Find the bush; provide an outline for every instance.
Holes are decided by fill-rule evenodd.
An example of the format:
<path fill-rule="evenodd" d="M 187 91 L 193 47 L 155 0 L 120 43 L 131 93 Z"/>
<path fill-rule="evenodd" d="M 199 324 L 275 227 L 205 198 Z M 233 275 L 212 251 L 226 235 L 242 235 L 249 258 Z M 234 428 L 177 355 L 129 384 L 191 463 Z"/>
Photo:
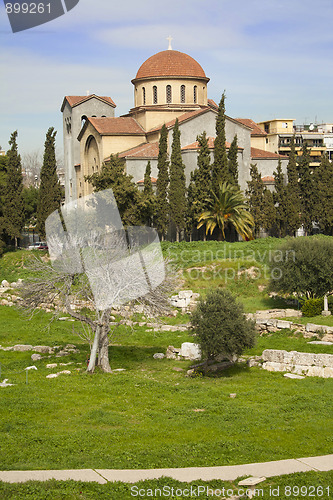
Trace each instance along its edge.
<path fill-rule="evenodd" d="M 229 291 L 221 289 L 217 289 L 209 291 L 205 299 L 201 298 L 198 303 L 196 310 L 192 313 L 191 323 L 198 338 L 198 342 L 201 347 L 203 357 L 208 360 L 216 359 L 217 356 L 221 355 L 233 361 L 233 357 L 241 355 L 244 349 L 253 347 L 255 343 L 256 332 L 255 331 L 255 323 L 246 319 L 243 310 L 242 304 L 238 303 Z"/>
<path fill-rule="evenodd" d="M 311 237 L 302 237 L 289 240 L 277 250 L 271 263 L 271 274 L 270 289 L 273 291 L 288 294 L 296 293 L 298 297 L 319 298 L 333 290 L 333 237 L 313 236 Z"/>
<path fill-rule="evenodd" d="M 311 299 L 305 300 L 301 308 L 301 309 L 303 316 L 308 317 L 320 316 L 324 308 L 324 301 L 323 297 L 318 299 Z"/>

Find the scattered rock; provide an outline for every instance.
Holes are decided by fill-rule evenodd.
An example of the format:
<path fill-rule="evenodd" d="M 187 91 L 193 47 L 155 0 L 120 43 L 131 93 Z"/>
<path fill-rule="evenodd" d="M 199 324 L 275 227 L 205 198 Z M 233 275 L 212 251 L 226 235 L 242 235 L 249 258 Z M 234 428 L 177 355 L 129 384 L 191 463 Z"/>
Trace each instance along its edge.
<path fill-rule="evenodd" d="M 57 367 L 57 363 L 51 363 L 53 364 L 48 364 L 47 363 L 46 368 L 51 369 L 55 368 Z"/>
<path fill-rule="evenodd" d="M 333 342 L 323 341 L 311 341 L 307 343 L 311 344 L 324 345 L 333 345 Z"/>
<path fill-rule="evenodd" d="M 67 351 L 62 350 L 60 351 L 56 354 L 56 357 L 61 357 L 68 356 L 70 353 Z"/>
<path fill-rule="evenodd" d="M 67 366 L 73 364 L 73 362 L 70 362 L 66 363 L 59 363 L 59 366 Z"/>
<path fill-rule="evenodd" d="M 185 359 L 192 360 L 196 360 L 201 358 L 201 352 L 200 347 L 198 344 L 187 342 L 181 344 L 180 356 L 184 357 Z"/>
<path fill-rule="evenodd" d="M 63 374 L 70 375 L 71 373 L 72 372 L 68 370 L 65 370 L 58 372 L 58 375 Z"/>
<path fill-rule="evenodd" d="M 236 398 L 237 394 L 235 393 L 230 393 L 229 396 L 231 398 Z"/>
<path fill-rule="evenodd" d="M 8 379 L 4 379 L 3 382 L 0 383 L 0 387 L 6 387 L 15 385 L 16 384 L 12 384 L 8 383 Z"/>
<path fill-rule="evenodd" d="M 52 348 L 49 346 L 36 346 L 32 348 L 34 349 L 33 350 L 39 353 L 50 354 L 52 354 L 54 352 Z"/>
<path fill-rule="evenodd" d="M 54 373 L 56 374 L 50 374 L 45 377 L 49 379 L 53 378 L 57 378 L 58 377 L 58 373 Z"/>
<path fill-rule="evenodd" d="M 173 367 L 173 370 L 178 372 L 182 372 L 185 370 L 183 368 L 179 367 Z"/>
<path fill-rule="evenodd" d="M 191 411 L 198 412 L 203 412 L 207 411 L 204 409 L 200 409 L 196 408 L 198 409 L 194 409 Z"/>
<path fill-rule="evenodd" d="M 117 368 L 119 369 L 114 369 L 111 371 L 116 372 L 122 372 L 127 370 L 123 368 Z"/>
<path fill-rule="evenodd" d="M 189 369 L 188 371 L 187 369 L 186 376 L 191 377 L 195 374 L 195 370 L 193 369 Z"/>
<path fill-rule="evenodd" d="M 164 353 L 155 353 L 153 356 L 154 359 L 163 359 L 165 357 Z"/>
<path fill-rule="evenodd" d="M 291 373 L 286 373 L 285 372 L 284 377 L 292 379 L 304 379 L 305 377 L 303 376 Z"/>
<path fill-rule="evenodd" d="M 10 285 L 10 283 L 6 280 L 2 280 L 1 285 L 1 287 L 9 287 Z"/>
<path fill-rule="evenodd" d="M 168 347 L 166 353 L 166 358 L 169 359 L 177 359 L 179 356 L 180 349 L 173 348 L 175 347 L 171 345 L 169 346 Z"/>
<path fill-rule="evenodd" d="M 33 346 L 31 345 L 23 345 L 19 344 L 21 345 L 14 345 L 13 348 L 14 351 L 18 351 L 23 352 L 33 350 Z"/>
<path fill-rule="evenodd" d="M 24 369 L 26 370 L 37 370 L 37 367 L 34 365 L 30 366 L 29 366 Z"/>
<path fill-rule="evenodd" d="M 42 356 L 39 354 L 38 354 L 35 353 L 31 355 L 31 360 L 34 361 L 38 361 L 42 359 Z"/>

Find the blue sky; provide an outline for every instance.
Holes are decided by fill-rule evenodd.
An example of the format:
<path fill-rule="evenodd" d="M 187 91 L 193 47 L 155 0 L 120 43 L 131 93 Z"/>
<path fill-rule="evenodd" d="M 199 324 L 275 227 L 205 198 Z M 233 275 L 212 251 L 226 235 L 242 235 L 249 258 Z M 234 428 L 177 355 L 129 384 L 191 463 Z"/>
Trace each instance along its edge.
<path fill-rule="evenodd" d="M 116 2 L 111 0 L 80 0 L 79 4 L 67 14 L 42 26 L 16 34 L 12 33 L 3 5 L 0 6 L 0 62 L 1 66 L 0 93 L 0 145 L 7 150 L 10 133 L 17 128 L 20 153 L 27 153 L 43 148 L 45 133 L 50 125 L 58 130 L 58 148 L 62 149 L 62 122 L 60 108 L 64 95 L 83 95 L 87 92 L 111 96 L 117 105 L 116 116 L 126 113 L 133 105 L 133 86 L 131 82 L 142 62 L 155 53 L 168 48 L 167 35 L 173 36 L 172 48 L 189 54 L 201 64 L 210 80 L 208 87 L 209 97 L 218 102 L 225 88 L 227 97 L 226 104 L 228 116 L 251 118 L 257 121 L 274 118 L 295 118 L 297 123 L 312 122 L 333 122 L 332 90 L 333 72 L 332 56 L 333 52 L 333 2 L 329 0 L 279 0 L 170 0 L 163 2 L 152 0 L 124 0 Z"/>

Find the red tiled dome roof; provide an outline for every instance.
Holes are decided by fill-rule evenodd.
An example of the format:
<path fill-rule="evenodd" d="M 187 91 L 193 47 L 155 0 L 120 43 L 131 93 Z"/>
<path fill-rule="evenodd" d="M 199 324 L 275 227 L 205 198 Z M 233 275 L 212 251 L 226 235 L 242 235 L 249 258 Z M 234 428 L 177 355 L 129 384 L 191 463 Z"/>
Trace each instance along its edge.
<path fill-rule="evenodd" d="M 194 77 L 208 79 L 199 63 L 190 56 L 181 52 L 173 50 L 165 50 L 154 55 L 149 58 L 142 64 L 137 73 L 136 79 L 155 77 Z"/>

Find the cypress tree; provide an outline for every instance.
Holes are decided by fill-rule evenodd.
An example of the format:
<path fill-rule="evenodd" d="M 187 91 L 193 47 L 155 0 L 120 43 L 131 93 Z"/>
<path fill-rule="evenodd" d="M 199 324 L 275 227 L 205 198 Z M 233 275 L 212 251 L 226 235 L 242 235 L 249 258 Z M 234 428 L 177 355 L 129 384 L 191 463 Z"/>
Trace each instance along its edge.
<path fill-rule="evenodd" d="M 178 243 L 180 233 L 185 227 L 186 197 L 185 172 L 185 166 L 183 163 L 181 153 L 180 132 L 177 118 L 175 124 L 173 131 L 173 137 L 170 167 L 169 201 L 171 219 L 176 228 L 176 240 Z"/>
<path fill-rule="evenodd" d="M 298 165 L 299 183 L 300 193 L 301 215 L 301 223 L 303 224 L 306 234 L 310 234 L 313 228 L 312 224 L 314 216 L 314 201 L 313 192 L 314 188 L 313 181 L 313 176 L 310 167 L 310 151 L 304 141 L 302 148 L 302 155 L 298 159 Z"/>
<path fill-rule="evenodd" d="M 219 106 L 218 113 L 216 119 L 216 136 L 214 146 L 214 161 L 212 169 L 212 188 L 216 195 L 219 190 L 219 184 L 224 182 L 229 181 L 228 164 L 228 159 L 226 149 L 225 119 L 225 93 L 223 93 L 220 101 Z"/>
<path fill-rule="evenodd" d="M 7 171 L 5 185 L 5 190 L 3 200 L 4 205 L 3 222 L 3 228 L 7 237 L 11 240 L 15 240 L 15 247 L 17 247 L 17 241 L 21 234 L 24 223 L 24 212 L 23 189 L 23 181 L 20 155 L 18 154 L 17 139 L 18 132 L 16 131 L 11 134 L 9 142 L 11 147 L 7 154 L 7 163 L 6 167 Z"/>
<path fill-rule="evenodd" d="M 238 150 L 237 135 L 235 135 L 228 152 L 228 161 L 229 181 L 230 183 L 239 187 L 238 178 Z"/>
<path fill-rule="evenodd" d="M 4 215 L 5 211 L 4 198 L 6 185 L 7 165 L 7 156 L 0 156 L 0 256 L 2 255 L 5 244 L 4 221 Z"/>
<path fill-rule="evenodd" d="M 196 194 L 197 190 L 197 182 L 198 170 L 197 168 L 190 173 L 190 180 L 189 185 L 187 190 L 186 207 L 186 214 L 185 218 L 186 226 L 185 228 L 191 242 L 192 240 L 192 234 L 194 226 L 196 226 L 196 222 L 198 215 L 197 202 L 197 198 Z"/>
<path fill-rule="evenodd" d="M 271 233 L 274 226 L 276 222 L 276 211 L 274 203 L 273 193 L 269 189 L 265 188 L 263 194 L 262 217 L 262 227 L 269 233 Z"/>
<path fill-rule="evenodd" d="M 250 212 L 253 217 L 255 226 L 254 227 L 255 236 L 259 235 L 260 228 L 263 223 L 263 197 L 265 188 L 256 164 L 251 164 L 250 168 L 250 172 L 251 180 L 247 181 L 248 187 L 246 191 L 246 195 L 248 196 L 248 204 L 250 208 Z"/>
<path fill-rule="evenodd" d="M 192 232 L 193 226 L 197 227 L 200 215 L 207 209 L 207 200 L 211 195 L 211 172 L 210 153 L 206 133 L 205 130 L 202 134 L 197 136 L 197 139 L 199 147 L 199 151 L 197 161 L 197 167 L 192 173 L 187 195 L 187 227 L 188 231 Z M 206 235 L 203 230 L 203 238 L 206 239 Z"/>
<path fill-rule="evenodd" d="M 289 235 L 293 236 L 301 224 L 300 219 L 300 213 L 301 209 L 300 200 L 300 195 L 298 179 L 297 165 L 296 161 L 295 140 L 294 135 L 291 140 L 291 150 L 289 155 L 289 159 L 287 167 L 287 175 L 288 183 L 286 187 L 286 214 L 287 230 Z"/>
<path fill-rule="evenodd" d="M 156 203 L 151 178 L 151 165 L 150 161 L 148 161 L 145 172 L 144 177 L 143 203 L 143 214 L 145 222 L 148 226 L 152 226 L 154 212 Z"/>
<path fill-rule="evenodd" d="M 164 124 L 161 130 L 161 132 L 159 143 L 158 164 L 157 162 L 158 174 L 156 188 L 156 226 L 162 236 L 163 241 L 168 230 L 169 220 L 169 208 L 167 194 L 169 179 L 169 175 L 168 170 L 169 166 L 167 150 L 167 130 Z"/>
<path fill-rule="evenodd" d="M 44 239 L 46 235 L 45 232 L 45 222 L 48 216 L 54 211 L 60 208 L 61 196 L 61 190 L 59 181 L 57 175 L 57 171 L 55 151 L 55 142 L 56 132 L 52 126 L 47 130 L 44 150 L 43 163 L 40 176 L 41 181 L 40 183 L 39 196 L 37 210 L 37 230 L 41 238 Z"/>
<path fill-rule="evenodd" d="M 276 217 L 276 222 L 277 234 L 280 238 L 286 236 L 286 222 L 287 224 L 286 216 L 287 218 L 286 209 L 286 192 L 285 177 L 282 171 L 281 159 L 279 159 L 277 168 L 276 172 L 273 173 L 275 181 L 275 190 L 273 194 L 273 199 L 276 211 L 275 215 Z"/>
<path fill-rule="evenodd" d="M 333 236 L 333 163 L 329 161 L 327 154 L 322 155 L 320 166 L 314 171 L 314 182 L 315 186 L 314 195 L 315 199 L 314 204 L 314 218 L 319 224 L 321 229 L 325 234 Z"/>

